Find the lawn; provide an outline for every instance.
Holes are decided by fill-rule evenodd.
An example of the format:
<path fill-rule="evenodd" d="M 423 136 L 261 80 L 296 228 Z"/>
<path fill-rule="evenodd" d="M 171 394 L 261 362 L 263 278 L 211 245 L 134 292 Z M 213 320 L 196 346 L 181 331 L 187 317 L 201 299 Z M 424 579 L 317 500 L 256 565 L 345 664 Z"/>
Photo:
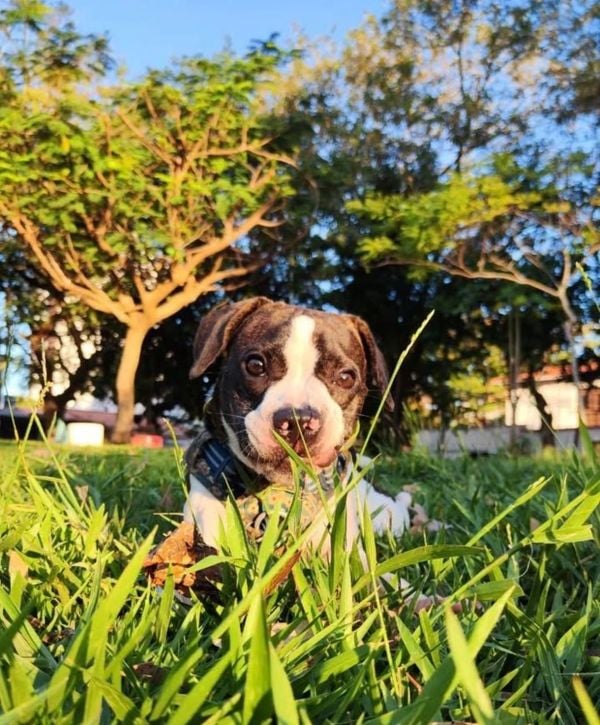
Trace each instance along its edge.
<path fill-rule="evenodd" d="M 420 454 L 381 454 L 369 475 L 390 491 L 409 485 L 430 516 L 450 525 L 435 532 L 407 532 L 401 541 L 375 541 L 367 524 L 362 535 L 369 564 L 365 571 L 356 553 L 342 551 L 342 517 L 334 517 L 332 564 L 313 556 L 295 560 L 303 541 L 286 539 L 286 528 L 273 520 L 260 545 L 248 543 L 232 508 L 229 512 L 221 592 L 186 605 L 176 599 L 171 579 L 161 591 L 149 586 L 139 569 L 150 546 L 180 521 L 183 488 L 179 452 L 114 448 L 84 451 L 32 443 L 0 445 L 0 723 L 189 722 L 332 722 L 423 723 L 437 721 L 598 723 L 592 703 L 600 701 L 600 559 L 598 552 L 600 468 L 593 455 L 528 458 L 497 457 L 443 461 Z M 392 579 L 400 573 L 418 592 L 446 597 L 443 602 L 417 613 Z M 450 604 L 463 602 L 456 615 Z M 392 582 L 381 582 L 386 571 Z"/>

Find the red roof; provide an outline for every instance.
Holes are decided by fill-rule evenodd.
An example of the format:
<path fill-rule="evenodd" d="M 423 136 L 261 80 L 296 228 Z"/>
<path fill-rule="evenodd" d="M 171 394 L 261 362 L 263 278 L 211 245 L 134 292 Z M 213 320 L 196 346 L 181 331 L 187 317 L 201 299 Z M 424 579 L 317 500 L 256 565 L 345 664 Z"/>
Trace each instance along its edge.
<path fill-rule="evenodd" d="M 551 382 L 572 381 L 572 365 L 565 363 L 564 365 L 552 364 L 544 365 L 541 369 L 534 371 L 534 377 L 535 381 L 540 383 Z M 580 377 L 590 378 L 600 377 L 600 362 L 596 360 L 592 360 L 579 365 L 579 371 Z M 526 383 L 528 378 L 528 373 L 521 372 L 518 378 L 519 382 Z"/>

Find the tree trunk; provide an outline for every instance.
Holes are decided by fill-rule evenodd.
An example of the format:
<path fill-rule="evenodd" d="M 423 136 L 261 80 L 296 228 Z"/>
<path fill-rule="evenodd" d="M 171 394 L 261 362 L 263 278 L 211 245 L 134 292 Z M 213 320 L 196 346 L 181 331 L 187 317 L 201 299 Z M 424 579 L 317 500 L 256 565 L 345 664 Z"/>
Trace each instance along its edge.
<path fill-rule="evenodd" d="M 555 432 L 553 426 L 553 417 L 547 402 L 545 398 L 538 388 L 534 376 L 534 371 L 530 367 L 528 377 L 528 385 L 531 395 L 533 396 L 536 407 L 540 415 L 542 423 L 540 432 L 541 438 L 542 447 L 555 447 Z"/>
<path fill-rule="evenodd" d="M 509 379 L 509 397 L 512 417 L 511 420 L 509 444 L 511 450 L 515 450 L 517 442 L 517 434 L 516 413 L 519 400 L 518 389 L 518 381 L 520 369 L 521 345 L 521 326 L 519 313 L 518 309 L 513 308 L 509 316 L 508 323 Z"/>
<path fill-rule="evenodd" d="M 572 320 L 568 319 L 564 324 L 565 335 L 569 345 L 571 356 L 572 379 L 577 391 L 578 417 L 585 423 L 584 417 L 585 405 L 578 364 L 574 331 L 574 325 Z"/>
<path fill-rule="evenodd" d="M 575 330 L 577 322 L 577 318 L 571 306 L 568 296 L 565 293 L 559 297 L 566 319 L 563 326 L 571 357 L 571 365 L 573 384 L 575 385 L 577 393 L 578 418 L 585 423 L 585 407 L 583 391 L 580 378 L 575 336 Z M 578 429 L 577 427 L 576 440 L 578 435 Z"/>
<path fill-rule="evenodd" d="M 141 355 L 143 342 L 150 328 L 147 324 L 129 327 L 125 336 L 121 358 L 119 364 L 116 381 L 116 390 L 118 409 L 116 422 L 112 437 L 113 443 L 126 443 L 130 440 L 134 419 L 135 395 L 135 378 Z"/>

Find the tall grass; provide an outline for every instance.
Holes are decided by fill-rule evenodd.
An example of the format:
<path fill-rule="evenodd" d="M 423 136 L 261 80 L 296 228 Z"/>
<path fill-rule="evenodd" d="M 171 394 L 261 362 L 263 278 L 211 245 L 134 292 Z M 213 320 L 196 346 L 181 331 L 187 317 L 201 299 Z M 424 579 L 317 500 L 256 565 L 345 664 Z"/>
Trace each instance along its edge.
<path fill-rule="evenodd" d="M 196 599 L 190 607 L 177 600 L 171 579 L 161 591 L 150 587 L 139 570 L 152 543 L 177 522 L 183 496 L 178 453 L 111 449 L 85 452 L 30 443 L 0 446 L 0 723 L 33 722 L 248 722 L 423 723 L 438 721 L 598 723 L 594 706 L 600 698 L 598 507 L 600 500 L 600 469 L 590 448 L 586 459 L 573 455 L 551 460 L 499 458 L 445 461 L 418 454 L 383 453 L 370 475 L 391 491 L 410 484 L 430 515 L 449 525 L 436 532 L 408 532 L 399 540 L 375 540 L 367 519 L 362 535 L 367 566 L 355 551 L 344 551 L 342 501 L 332 523 L 333 550 L 330 564 L 314 554 L 295 561 L 302 539 L 280 546 L 288 530 L 273 516 L 260 545 L 249 542 L 234 508 L 229 508 L 222 562 L 224 574 L 219 597 Z M 446 600 L 418 613 L 392 579 L 401 573 L 419 593 L 444 596 Z M 458 614 L 450 606 L 462 602 Z"/>

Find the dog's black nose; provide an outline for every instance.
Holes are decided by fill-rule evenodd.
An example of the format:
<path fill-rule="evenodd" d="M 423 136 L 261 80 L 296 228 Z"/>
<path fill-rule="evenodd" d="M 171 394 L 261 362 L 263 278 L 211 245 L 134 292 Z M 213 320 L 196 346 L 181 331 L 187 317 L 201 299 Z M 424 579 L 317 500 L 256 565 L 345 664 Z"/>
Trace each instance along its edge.
<path fill-rule="evenodd" d="M 314 439 L 320 430 L 321 424 L 321 419 L 319 413 L 313 408 L 309 406 L 298 408 L 288 407 L 277 410 L 273 415 L 273 427 L 276 432 L 285 439 L 290 446 L 295 447 L 297 443 L 308 442 Z"/>

